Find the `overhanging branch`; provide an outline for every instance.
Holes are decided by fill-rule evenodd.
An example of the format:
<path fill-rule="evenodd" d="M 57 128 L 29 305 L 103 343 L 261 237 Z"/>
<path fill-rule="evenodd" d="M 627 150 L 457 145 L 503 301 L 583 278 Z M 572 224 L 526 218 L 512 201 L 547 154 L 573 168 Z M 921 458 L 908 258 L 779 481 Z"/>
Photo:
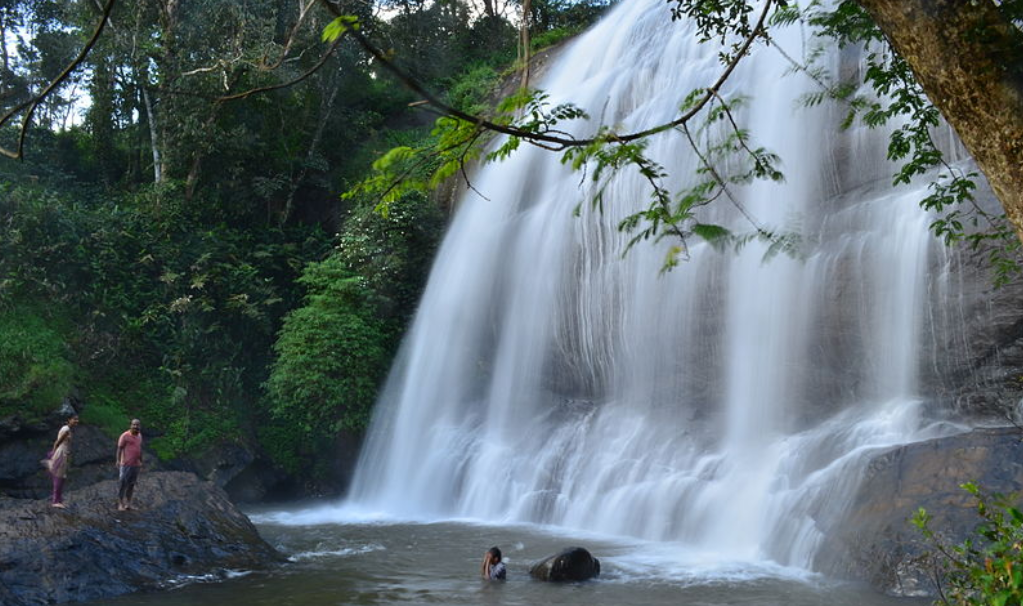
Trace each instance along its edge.
<path fill-rule="evenodd" d="M 29 125 L 37 107 L 43 101 L 76 69 L 83 63 L 109 21 L 116 0 L 108 0 L 103 10 L 101 19 L 92 35 L 77 57 L 53 80 L 37 95 L 31 99 L 14 107 L 0 118 L 0 128 L 4 127 L 13 117 L 23 110 L 26 110 L 22 121 L 16 150 L 12 151 L 0 146 L 0 154 L 13 159 L 23 159 L 24 143 Z"/>
<path fill-rule="evenodd" d="M 618 143 L 627 143 L 684 125 L 701 111 L 718 93 L 740 62 L 748 53 L 754 42 L 765 33 L 765 23 L 774 0 L 766 0 L 756 25 L 746 38 L 715 83 L 704 91 L 700 99 L 684 113 L 670 122 L 639 131 L 621 135 L 612 133 L 602 137 L 577 138 L 557 136 L 523 130 L 515 127 L 495 123 L 482 117 L 468 114 L 443 102 L 412 77 L 390 60 L 360 32 L 354 28 L 348 28 L 345 33 L 352 36 L 360 46 L 406 87 L 420 95 L 432 106 L 445 115 L 475 124 L 485 129 L 523 139 L 535 145 L 546 144 L 547 148 L 556 151 L 589 145 L 602 141 L 612 140 Z M 320 1 L 334 16 L 342 16 L 343 12 L 329 0 Z"/>

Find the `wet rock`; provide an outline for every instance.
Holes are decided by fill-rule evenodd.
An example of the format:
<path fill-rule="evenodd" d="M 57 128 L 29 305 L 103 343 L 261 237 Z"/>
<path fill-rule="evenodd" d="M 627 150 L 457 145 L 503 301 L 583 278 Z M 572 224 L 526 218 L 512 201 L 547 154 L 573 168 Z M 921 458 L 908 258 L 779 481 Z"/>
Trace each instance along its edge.
<path fill-rule="evenodd" d="M 888 594 L 900 596 L 934 596 L 933 570 L 922 556 L 930 549 L 910 520 L 920 506 L 932 516 L 931 528 L 942 533 L 951 542 L 958 543 L 968 537 L 980 520 L 976 513 L 976 500 L 959 486 L 965 482 L 977 483 L 986 493 L 1012 493 L 1023 489 L 1023 434 L 1016 428 L 974 430 L 969 433 L 911 444 L 886 451 L 872 461 L 855 499 L 838 527 L 822 529 L 830 539 L 814 567 L 828 574 L 867 582 Z"/>
<path fill-rule="evenodd" d="M 237 503 L 256 503 L 275 499 L 279 500 L 290 495 L 287 491 L 287 482 L 289 478 L 283 471 L 273 465 L 264 458 L 257 458 L 228 481 L 223 487 L 231 499 Z"/>
<path fill-rule="evenodd" d="M 255 455 L 251 449 L 239 443 L 217 443 L 193 459 L 194 471 L 201 477 L 223 488 L 245 470 L 255 460 Z"/>
<path fill-rule="evenodd" d="M 925 349 L 933 353 L 933 362 L 921 366 L 921 382 L 932 391 L 931 395 L 943 408 L 971 417 L 994 418 L 1004 422 L 1008 418 L 1020 422 L 1020 404 L 1023 400 L 1023 317 L 1019 314 L 1023 301 L 1023 280 L 1015 279 L 1001 287 L 994 287 L 987 249 L 977 251 L 961 250 L 947 259 L 951 270 L 952 284 L 937 284 L 932 287 L 931 319 L 925 331 Z"/>
<path fill-rule="evenodd" d="M 218 574 L 226 570 L 266 568 L 283 558 L 259 536 L 251 522 L 232 505 L 223 490 L 186 472 L 143 472 L 136 490 L 133 511 L 116 511 L 116 481 L 105 481 L 65 494 L 66 510 L 52 508 L 44 501 L 4 500 L 0 509 L 0 602 L 6 606 L 19 606 L 92 600 L 158 587 L 185 576 Z"/>
<path fill-rule="evenodd" d="M 530 576 L 541 581 L 557 582 L 576 581 L 584 581 L 598 576 L 600 572 L 600 565 L 599 560 L 593 557 L 586 549 L 579 547 L 569 547 L 534 564 L 529 569 Z"/>

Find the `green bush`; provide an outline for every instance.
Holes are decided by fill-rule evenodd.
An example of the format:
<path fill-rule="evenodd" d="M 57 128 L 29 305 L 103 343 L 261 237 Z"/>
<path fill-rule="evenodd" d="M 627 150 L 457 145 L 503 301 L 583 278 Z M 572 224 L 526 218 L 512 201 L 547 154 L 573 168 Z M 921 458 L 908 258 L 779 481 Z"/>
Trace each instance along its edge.
<path fill-rule="evenodd" d="M 932 547 L 930 558 L 935 565 L 940 593 L 939 604 L 959 606 L 1020 606 L 1023 602 L 1023 513 L 1012 504 L 1015 499 L 999 494 L 985 496 L 975 484 L 968 483 L 961 486 L 977 499 L 977 512 L 981 520 L 972 537 L 957 545 L 948 544 L 930 528 L 930 515 L 921 507 L 912 519 Z"/>
<path fill-rule="evenodd" d="M 0 417 L 17 412 L 31 419 L 57 408 L 63 397 L 69 393 L 73 383 L 74 366 L 67 360 L 68 350 L 61 330 L 54 325 L 58 323 L 48 319 L 38 310 L 25 304 L 2 311 L 0 315 Z"/>
<path fill-rule="evenodd" d="M 448 97 L 451 105 L 463 111 L 473 114 L 483 113 L 492 103 L 495 92 L 500 82 L 500 75 L 489 65 L 479 65 L 467 71 L 455 80 L 449 90 Z"/>
<path fill-rule="evenodd" d="M 373 293 L 379 316 L 388 321 L 391 333 L 403 333 L 408 320 L 414 312 L 428 276 L 430 266 L 444 228 L 446 218 L 435 202 L 422 192 L 411 192 L 390 205 L 386 216 L 377 213 L 371 204 L 359 204 L 347 217 L 344 231 L 340 235 L 334 252 L 344 269 L 361 278 L 363 282 Z"/>
<path fill-rule="evenodd" d="M 360 279 L 344 268 L 339 258 L 333 255 L 324 261 L 310 264 L 300 280 L 308 289 L 306 305 L 288 314 L 274 349 L 278 356 L 267 383 L 268 394 L 273 415 L 292 424 L 298 433 L 310 438 L 326 438 L 342 429 L 361 430 L 366 426 L 378 383 L 386 369 L 387 355 L 383 322 L 376 317 L 372 294 Z"/>
<path fill-rule="evenodd" d="M 132 417 L 124 412 L 120 402 L 103 397 L 90 391 L 88 405 L 81 413 L 81 421 L 86 424 L 97 427 L 107 434 L 113 436 L 117 435 L 126 430 Z"/>
<path fill-rule="evenodd" d="M 299 472 L 304 455 L 328 443 L 341 430 L 359 433 L 367 426 L 378 391 L 424 286 L 430 264 L 444 226 L 444 215 L 433 201 L 421 193 L 410 193 L 392 205 L 387 217 L 379 214 L 365 201 L 349 213 L 335 250 L 326 260 L 309 264 L 298 282 L 307 289 L 304 304 L 287 315 L 274 348 L 277 356 L 266 384 L 269 418 L 259 422 L 260 441 L 278 464 L 292 472 Z"/>
<path fill-rule="evenodd" d="M 559 27 L 551 30 L 542 32 L 532 37 L 530 41 L 530 46 L 533 51 L 541 50 L 559 43 L 580 32 L 581 28 Z"/>

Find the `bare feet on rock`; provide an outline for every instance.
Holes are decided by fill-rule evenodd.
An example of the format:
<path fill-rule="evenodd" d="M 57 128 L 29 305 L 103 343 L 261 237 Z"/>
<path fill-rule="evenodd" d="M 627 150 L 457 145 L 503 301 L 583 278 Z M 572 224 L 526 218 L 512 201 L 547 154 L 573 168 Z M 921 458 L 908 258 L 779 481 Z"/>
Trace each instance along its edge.
<path fill-rule="evenodd" d="M 54 503 L 50 505 L 53 507 L 62 509 L 66 509 L 66 506 L 62 503 Z"/>

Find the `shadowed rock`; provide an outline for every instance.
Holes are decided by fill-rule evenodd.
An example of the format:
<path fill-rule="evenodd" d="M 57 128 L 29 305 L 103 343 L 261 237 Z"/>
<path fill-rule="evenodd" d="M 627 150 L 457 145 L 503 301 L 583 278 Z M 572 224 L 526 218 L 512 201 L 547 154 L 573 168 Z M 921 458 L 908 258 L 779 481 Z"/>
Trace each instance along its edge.
<path fill-rule="evenodd" d="M 18 606 L 91 600 L 160 587 L 182 576 L 223 574 L 227 570 L 263 568 L 283 558 L 259 536 L 251 522 L 231 504 L 223 490 L 186 472 L 143 472 L 135 492 L 134 510 L 123 512 L 116 511 L 117 482 L 106 481 L 65 494 L 66 510 L 52 508 L 45 500 L 29 501 L 10 499 L 0 500 L 0 602 L 5 606 Z"/>
<path fill-rule="evenodd" d="M 600 572 L 600 565 L 599 560 L 593 557 L 586 549 L 579 547 L 569 547 L 530 566 L 529 574 L 535 579 L 552 582 L 583 581 L 598 576 Z"/>
<path fill-rule="evenodd" d="M 1012 493 L 1023 490 L 1023 436 L 1017 428 L 975 430 L 959 435 L 916 443 L 890 449 L 873 459 L 857 495 L 836 527 L 823 529 L 829 537 L 827 546 L 818 557 L 815 568 L 828 574 L 865 581 L 888 594 L 902 596 L 936 596 L 931 569 L 920 556 L 931 548 L 910 521 L 917 508 L 924 507 L 932 517 L 931 528 L 957 544 L 969 537 L 980 520 L 976 511 L 976 500 L 959 486 L 973 481 L 986 493 Z"/>

